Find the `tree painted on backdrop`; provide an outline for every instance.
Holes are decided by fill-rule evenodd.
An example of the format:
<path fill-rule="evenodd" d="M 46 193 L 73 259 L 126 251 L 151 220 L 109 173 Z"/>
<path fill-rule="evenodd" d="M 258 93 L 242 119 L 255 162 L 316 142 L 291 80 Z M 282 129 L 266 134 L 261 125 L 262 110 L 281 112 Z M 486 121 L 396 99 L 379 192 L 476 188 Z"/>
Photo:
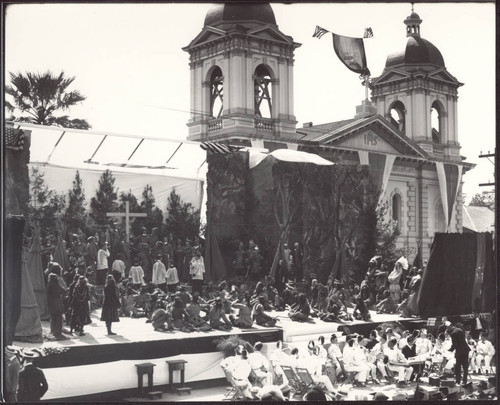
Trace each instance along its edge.
<path fill-rule="evenodd" d="M 73 183 L 73 187 L 68 191 L 67 208 L 64 217 L 67 233 L 72 234 L 88 233 L 87 224 L 87 213 L 85 207 L 85 193 L 82 184 L 82 180 L 79 172 L 77 169 Z"/>
<path fill-rule="evenodd" d="M 12 119 L 16 121 L 44 125 L 54 125 L 68 128 L 85 129 L 91 129 L 90 125 L 85 119 L 75 118 L 71 119 L 68 115 L 58 115 L 62 111 L 68 111 L 72 107 L 86 99 L 78 90 L 69 91 L 68 89 L 75 79 L 75 77 L 66 77 L 63 71 L 58 75 L 48 71 L 44 73 L 10 73 L 10 85 L 5 85 L 6 100 L 5 104 L 9 112 L 21 114 L 18 116 L 13 115 Z"/>
<path fill-rule="evenodd" d="M 98 187 L 94 198 L 93 196 L 90 203 L 91 212 L 90 213 L 90 218 L 94 221 L 93 225 L 97 231 L 103 231 L 106 224 L 108 224 L 110 220 L 106 217 L 106 213 L 116 211 L 118 207 L 117 200 L 117 191 L 114 186 L 115 179 L 111 171 L 108 168 L 101 176 L 98 182 Z"/>
<path fill-rule="evenodd" d="M 29 228 L 25 232 L 32 237 L 35 226 L 39 226 L 41 238 L 45 239 L 51 236 L 57 237 L 64 218 L 64 214 L 66 205 L 64 193 L 59 194 L 49 188 L 44 179 L 44 175 L 38 168 L 33 167 L 31 171 L 30 182 L 30 199 L 28 207 Z"/>

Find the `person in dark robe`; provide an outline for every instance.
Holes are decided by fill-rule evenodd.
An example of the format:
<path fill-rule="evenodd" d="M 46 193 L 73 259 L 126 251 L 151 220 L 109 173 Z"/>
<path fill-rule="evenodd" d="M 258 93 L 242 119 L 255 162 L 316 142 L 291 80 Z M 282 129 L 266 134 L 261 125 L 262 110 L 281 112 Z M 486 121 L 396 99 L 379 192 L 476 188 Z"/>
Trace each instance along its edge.
<path fill-rule="evenodd" d="M 66 290 L 59 283 L 57 275 L 52 273 L 49 276 L 47 287 L 47 303 L 50 316 L 50 330 L 52 335 L 58 340 L 67 339 L 62 335 L 64 306 L 63 299 Z"/>
<path fill-rule="evenodd" d="M 245 274 L 245 269 L 246 251 L 244 247 L 243 241 L 239 241 L 238 243 L 238 247 L 236 251 L 233 263 L 233 268 L 235 275 L 242 276 L 246 275 Z"/>
<path fill-rule="evenodd" d="M 259 280 L 260 276 L 261 276 L 262 266 L 262 257 L 259 250 L 258 246 L 255 246 L 251 252 L 250 254 L 249 261 L 249 270 L 248 268 L 250 280 L 255 281 Z"/>
<path fill-rule="evenodd" d="M 48 384 L 43 371 L 39 368 L 33 365 L 32 362 L 34 358 L 38 357 L 37 353 L 33 351 L 25 351 L 23 354 L 24 365 L 19 374 L 19 383 L 17 395 L 17 402 L 39 402 L 42 397 L 44 396 L 48 389 Z"/>
<path fill-rule="evenodd" d="M 87 240 L 86 252 L 85 257 L 86 266 L 92 266 L 93 270 L 96 270 L 97 256 L 97 255 L 99 248 L 94 236 L 90 236 Z"/>
<path fill-rule="evenodd" d="M 113 322 L 119 322 L 118 310 L 120 307 L 120 301 L 118 289 L 115 282 L 113 275 L 109 274 L 106 279 L 106 284 L 104 288 L 104 297 L 101 315 L 100 319 L 106 323 L 107 331 L 107 335 L 117 335 L 111 329 Z"/>
<path fill-rule="evenodd" d="M 79 275 L 79 279 L 73 290 L 71 300 L 71 310 L 70 333 L 72 333 L 73 329 L 81 336 L 86 335 L 83 331 L 85 325 L 90 324 L 91 322 L 89 310 L 90 293 L 86 278 Z"/>
<path fill-rule="evenodd" d="M 174 264 L 178 271 L 178 274 L 180 281 L 184 282 L 188 280 L 188 271 L 185 267 L 184 252 L 184 248 L 183 248 L 181 239 L 176 239 L 175 245 L 173 246 L 173 250 Z"/>
<path fill-rule="evenodd" d="M 173 245 L 169 242 L 168 237 L 164 237 L 163 240 L 160 250 L 160 254 L 162 254 L 163 260 L 165 264 L 172 262 L 173 264 L 174 260 L 174 249 Z"/>
<path fill-rule="evenodd" d="M 295 242 L 292 253 L 292 255 L 293 273 L 295 277 L 295 280 L 298 282 L 302 281 L 303 277 L 303 268 L 302 264 L 303 258 L 303 252 L 301 247 L 300 246 L 299 242 Z"/>
<path fill-rule="evenodd" d="M 183 281 L 190 281 L 190 277 L 189 273 L 190 271 L 191 261 L 195 255 L 195 250 L 194 250 L 190 240 L 188 239 L 187 238 L 183 247 L 183 268 L 185 280 Z M 201 251 L 199 251 L 200 253 L 201 255 Z"/>

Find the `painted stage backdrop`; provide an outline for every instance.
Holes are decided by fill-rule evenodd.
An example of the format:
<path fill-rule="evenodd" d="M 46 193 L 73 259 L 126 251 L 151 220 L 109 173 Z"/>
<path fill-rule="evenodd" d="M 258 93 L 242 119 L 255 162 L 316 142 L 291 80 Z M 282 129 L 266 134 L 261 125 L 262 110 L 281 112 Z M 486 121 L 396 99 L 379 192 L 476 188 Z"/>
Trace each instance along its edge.
<path fill-rule="evenodd" d="M 236 276 L 245 276 L 247 272 L 274 276 L 283 266 L 279 259 L 285 259 L 285 243 L 290 250 L 297 241 L 303 254 L 302 264 L 304 275 L 313 273 L 323 283 L 329 278 L 340 278 L 345 275 L 349 275 L 359 282 L 366 272 L 367 263 L 377 250 L 377 206 L 379 190 L 375 176 L 367 166 L 337 163 L 329 166 L 281 161 L 271 155 L 250 170 L 248 152 L 240 152 L 224 155 L 208 152 L 207 197 L 207 232 L 212 240 L 217 240 L 223 263 L 208 259 L 207 267 L 224 268 L 224 274 L 219 274 L 219 278 L 229 279 Z M 244 242 L 246 269 L 241 268 L 241 252 L 237 249 L 240 241 Z M 258 251 L 252 244 L 248 247 L 250 239 L 257 245 Z"/>

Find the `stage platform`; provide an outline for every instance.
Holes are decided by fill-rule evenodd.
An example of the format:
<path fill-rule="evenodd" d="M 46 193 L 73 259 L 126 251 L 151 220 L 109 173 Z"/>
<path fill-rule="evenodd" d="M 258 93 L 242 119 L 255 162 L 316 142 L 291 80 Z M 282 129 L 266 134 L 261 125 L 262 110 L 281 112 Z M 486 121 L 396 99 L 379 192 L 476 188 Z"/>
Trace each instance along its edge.
<path fill-rule="evenodd" d="M 228 332 L 216 331 L 187 333 L 178 331 L 170 332 L 160 332 L 154 331 L 151 324 L 146 322 L 146 318 L 131 318 L 121 317 L 120 322 L 112 324 L 117 336 L 108 336 L 104 322 L 99 320 L 100 310 L 92 312 L 91 318 L 93 322 L 85 327 L 85 336 L 72 336 L 67 340 L 38 343 L 13 342 L 17 346 L 32 348 L 50 348 L 61 352 L 36 359 L 35 364 L 44 370 L 50 388 L 43 399 L 48 400 L 59 400 L 112 391 L 129 390 L 137 387 L 136 364 L 147 362 L 154 363 L 154 386 L 168 384 L 168 368 L 165 360 L 183 359 L 187 361 L 184 381 L 188 382 L 223 379 L 224 375 L 219 365 L 223 357 L 216 349 L 216 340 L 232 335 L 238 335 L 252 344 L 259 340 L 264 343 L 263 353 L 267 354 L 274 349 L 276 341 L 283 340 L 288 346 L 305 347 L 308 341 L 324 334 L 326 340 L 331 333 L 340 332 L 347 326 L 351 332 L 367 334 L 379 324 L 386 322 L 401 322 L 405 328 L 412 329 L 425 322 L 414 318 L 405 319 L 395 315 L 385 315 L 372 313 L 372 322 L 357 321 L 341 323 L 327 323 L 315 318 L 308 322 L 301 323 L 291 321 L 285 312 L 275 312 L 271 314 L 280 320 L 274 328 L 267 328 L 256 325 L 247 329 L 234 328 Z M 41 322 L 45 331 L 49 329 L 48 322 Z M 174 383 L 179 381 L 178 372 L 174 376 Z"/>

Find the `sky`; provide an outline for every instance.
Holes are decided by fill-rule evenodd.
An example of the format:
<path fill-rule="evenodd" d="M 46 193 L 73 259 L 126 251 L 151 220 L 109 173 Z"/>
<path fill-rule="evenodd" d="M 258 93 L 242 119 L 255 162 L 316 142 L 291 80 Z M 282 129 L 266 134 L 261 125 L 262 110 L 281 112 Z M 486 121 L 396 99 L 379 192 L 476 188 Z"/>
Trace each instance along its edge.
<path fill-rule="evenodd" d="M 5 65 L 8 79 L 8 72 L 63 72 L 76 78 L 71 89 L 77 89 L 88 98 L 70 110 L 70 118 L 87 118 L 93 130 L 179 139 L 187 139 L 190 102 L 189 57 L 182 49 L 201 31 L 210 4 L 167 4 L 25 4 L 9 5 L 6 12 Z M 364 97 L 364 90 L 357 74 L 348 70 L 335 55 L 329 34 L 319 40 L 312 37 L 316 24 L 340 35 L 362 37 L 365 27 L 372 27 L 375 37 L 365 40 L 368 66 L 374 78 L 381 74 L 388 55 L 403 49 L 406 42 L 404 19 L 411 13 L 411 3 L 325 3 L 291 4 L 271 3 L 280 30 L 302 44 L 295 52 L 294 77 L 294 107 L 299 129 L 305 121 L 318 124 L 352 118 L 358 105 Z M 495 3 L 416 3 L 415 10 L 422 19 L 421 36 L 430 41 L 441 51 L 448 71 L 464 84 L 459 90 L 458 111 L 458 133 L 462 156 L 478 166 L 464 176 L 464 192 L 469 200 L 474 194 L 493 188 L 478 187 L 478 183 L 493 181 L 494 165 L 486 159 L 478 159 L 480 152 L 495 151 Z"/>

